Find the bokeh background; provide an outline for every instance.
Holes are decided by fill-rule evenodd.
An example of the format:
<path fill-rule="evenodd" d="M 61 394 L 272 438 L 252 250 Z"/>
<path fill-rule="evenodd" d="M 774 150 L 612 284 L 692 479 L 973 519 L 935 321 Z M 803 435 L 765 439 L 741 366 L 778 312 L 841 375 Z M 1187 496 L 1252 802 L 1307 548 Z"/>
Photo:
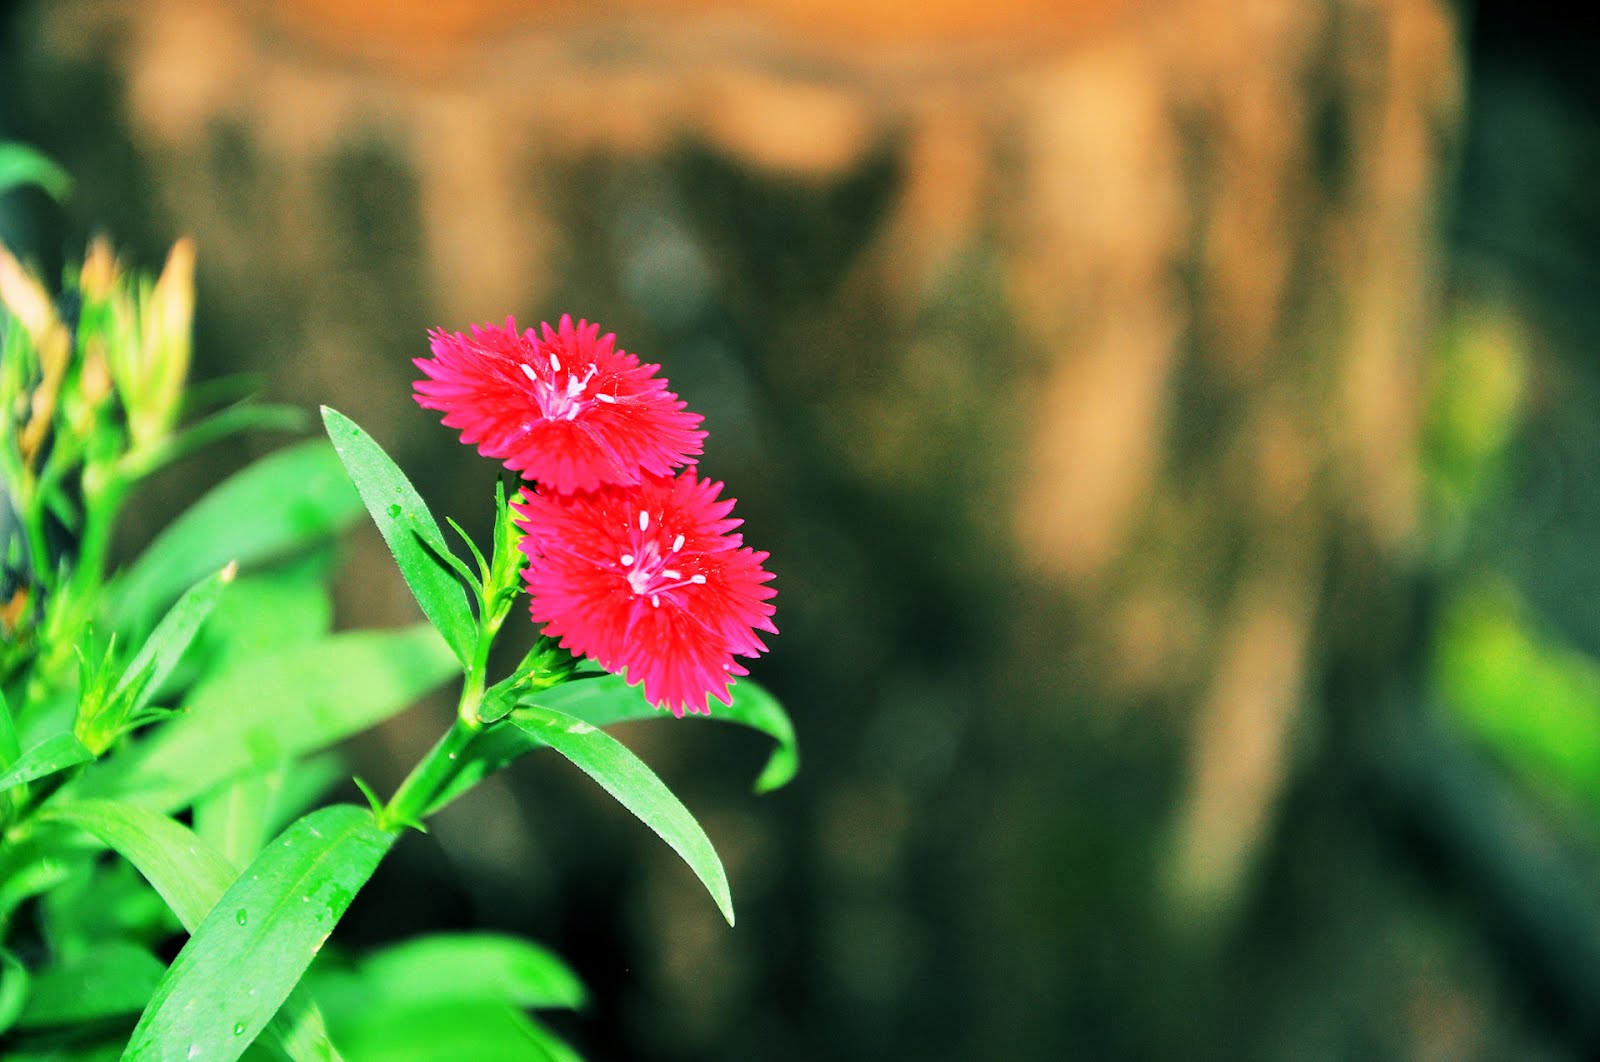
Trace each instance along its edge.
<path fill-rule="evenodd" d="M 805 767 L 789 790 L 752 797 L 762 740 L 728 727 L 651 722 L 623 734 L 700 813 L 729 866 L 741 920 L 731 932 L 675 857 L 559 762 L 525 760 L 400 846 L 335 937 L 353 948 L 433 928 L 514 929 L 567 955 L 597 998 L 561 1030 L 595 1059 L 1573 1059 L 1600 1054 L 1600 301 L 1600 107 L 1589 36 L 1505 0 L 929 0 L 458 0 L 61 0 L 0 5 L 0 131 L 55 156 L 78 182 L 68 203 L 8 196 L 2 234 L 53 273 L 99 230 L 151 268 L 181 233 L 200 246 L 197 376 L 258 372 L 273 399 L 340 407 L 386 444 L 439 510 L 482 530 L 495 471 L 409 399 L 427 327 L 585 315 L 664 371 L 713 430 L 702 467 L 738 495 L 749 541 L 772 552 L 782 634 L 754 671 L 792 710 Z M 346 625 L 396 624 L 416 617 L 375 532 L 350 539 L 338 599 Z M 226 471 L 282 442 L 265 437 L 162 478 L 127 531 L 130 547 Z M 429 703 L 353 746 L 353 766 L 391 785 L 449 715 Z"/>

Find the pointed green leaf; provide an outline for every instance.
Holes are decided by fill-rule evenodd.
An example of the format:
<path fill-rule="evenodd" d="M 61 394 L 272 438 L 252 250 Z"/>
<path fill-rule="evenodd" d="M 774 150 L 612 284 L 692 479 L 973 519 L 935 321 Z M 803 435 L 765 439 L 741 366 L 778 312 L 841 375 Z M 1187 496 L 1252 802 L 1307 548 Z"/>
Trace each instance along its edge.
<path fill-rule="evenodd" d="M 85 796 L 116 796 L 163 812 L 180 809 L 217 784 L 248 770 L 271 768 L 344 739 L 395 714 L 457 672 L 459 667 L 432 627 L 421 625 L 393 631 L 365 631 L 337 634 L 316 643 L 291 646 L 245 660 L 193 692 L 184 705 L 184 713 L 161 726 L 150 738 L 124 755 L 111 758 L 81 780 Z"/>
<path fill-rule="evenodd" d="M 224 1062 L 239 1057 L 286 999 L 357 892 L 366 882 L 396 838 L 378 827 L 369 810 L 337 804 L 314 812 L 293 824 L 257 858 L 219 900 L 171 965 L 134 1031 L 124 1058 L 190 1058 Z"/>
<path fill-rule="evenodd" d="M 571 761 L 661 837 L 686 862 L 709 891 L 729 925 L 734 923 L 732 903 L 724 868 L 711 843 L 697 821 L 662 782 L 641 760 L 614 738 L 581 719 L 543 707 L 531 705 L 517 709 L 509 718 L 516 726 L 551 747 Z"/>
<path fill-rule="evenodd" d="M 326 430 L 369 512 L 383 536 L 417 602 L 463 664 L 468 663 L 476 638 L 476 628 L 462 583 L 442 558 L 450 553 L 441 531 L 424 501 L 401 470 L 376 441 L 350 419 L 328 407 L 321 408 Z"/>
<path fill-rule="evenodd" d="M 61 733 L 46 739 L 18 757 L 6 771 L 0 774 L 0 793 L 19 784 L 28 783 L 91 760 L 93 756 L 72 733 Z"/>
<path fill-rule="evenodd" d="M 135 682 L 142 683 L 125 717 L 130 718 L 146 707 L 194 638 L 200 626 L 211 612 L 223 590 L 234 578 L 236 567 L 231 564 L 192 586 L 165 615 L 124 671 L 113 694 L 120 694 Z"/>
<path fill-rule="evenodd" d="M 760 731 L 779 741 L 754 785 L 756 793 L 768 792 L 786 784 L 798 772 L 798 749 L 794 729 L 782 707 L 770 693 L 749 679 L 741 679 L 732 687 L 733 701 L 731 707 L 716 703 L 710 716 L 694 715 L 684 717 L 740 724 Z M 607 675 L 567 682 L 524 698 L 566 713 L 595 726 L 647 719 L 670 719 L 670 715 L 648 704 L 637 686 L 628 686 L 621 676 Z M 485 778 L 543 744 L 536 736 L 517 729 L 493 725 L 484 731 L 467 751 L 465 764 L 426 812 L 430 815 L 455 800 Z"/>
<path fill-rule="evenodd" d="M 143 808 L 113 801 L 86 800 L 49 804 L 36 815 L 36 821 L 74 827 L 92 835 L 127 859 L 150 883 L 187 930 L 195 928 L 237 875 L 237 870 L 186 827 L 168 817 Z"/>
<path fill-rule="evenodd" d="M 109 590 L 119 630 L 138 625 L 202 577 L 235 559 L 245 569 L 288 555 L 349 525 L 361 511 L 360 501 L 333 449 L 318 439 L 270 454 L 217 486 L 163 531 Z"/>
<path fill-rule="evenodd" d="M 794 777 L 799 767 L 799 751 L 793 726 L 783 707 L 772 694 L 748 678 L 738 679 L 731 688 L 732 704 L 725 706 L 711 699 L 709 715 L 684 716 L 739 724 L 766 733 L 778 742 L 755 783 L 755 792 L 762 793 L 782 787 Z M 665 717 L 667 713 L 645 701 L 641 687 L 628 685 L 620 674 L 564 683 L 538 695 L 537 702 L 601 727 L 618 722 Z"/>
<path fill-rule="evenodd" d="M 191 830 L 164 816 L 138 807 L 110 801 L 80 801 L 48 806 L 35 817 L 41 823 L 54 822 L 83 830 L 119 853 L 145 877 L 185 927 L 193 934 L 239 876 L 233 867 Z M 338 1058 L 326 1034 L 323 1017 L 305 993 L 294 992 L 272 1020 L 268 1039 L 283 1055 L 298 1062 Z"/>

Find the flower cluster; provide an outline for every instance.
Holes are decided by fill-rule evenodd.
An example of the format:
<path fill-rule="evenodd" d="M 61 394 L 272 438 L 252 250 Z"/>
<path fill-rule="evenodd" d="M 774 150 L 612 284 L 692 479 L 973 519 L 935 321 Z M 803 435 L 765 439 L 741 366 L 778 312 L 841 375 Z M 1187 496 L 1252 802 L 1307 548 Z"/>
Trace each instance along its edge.
<path fill-rule="evenodd" d="M 708 695 L 730 704 L 732 679 L 747 673 L 737 660 L 767 651 L 758 632 L 776 633 L 766 553 L 744 547 L 731 499 L 719 499 L 723 484 L 697 478 L 693 467 L 706 434 L 653 366 L 616 347 L 614 334 L 599 335 L 599 326 L 564 315 L 557 326 L 519 332 L 510 317 L 504 327 L 474 326 L 470 334 L 431 332 L 432 358 L 414 360 L 428 378 L 414 384 L 419 405 L 444 412 L 443 424 L 461 430 L 461 439 L 536 484 L 514 508 L 528 562 L 524 574 L 533 620 L 567 649 L 641 684 L 648 700 L 677 714 L 708 711 Z"/>

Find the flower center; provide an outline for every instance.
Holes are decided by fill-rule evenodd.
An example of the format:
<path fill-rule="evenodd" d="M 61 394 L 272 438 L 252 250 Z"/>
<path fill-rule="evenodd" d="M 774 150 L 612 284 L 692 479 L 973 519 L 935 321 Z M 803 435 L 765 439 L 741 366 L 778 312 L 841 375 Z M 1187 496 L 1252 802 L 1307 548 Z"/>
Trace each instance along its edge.
<path fill-rule="evenodd" d="M 524 363 L 519 367 L 533 385 L 534 397 L 544 418 L 548 420 L 574 420 L 595 402 L 615 402 L 614 397 L 604 394 L 586 395 L 586 389 L 598 371 L 598 366 L 592 364 L 581 378 L 569 371 L 562 382 L 562 367 L 558 357 L 553 351 L 549 356 L 551 371 L 548 380 L 537 373 L 531 365 Z"/>
<path fill-rule="evenodd" d="M 685 576 L 674 559 L 684 546 L 685 538 L 682 534 L 676 535 L 667 549 L 662 548 L 663 534 L 659 531 L 654 535 L 649 535 L 651 519 L 649 512 L 641 510 L 638 515 L 636 532 L 630 528 L 631 549 L 617 559 L 632 592 L 637 597 L 648 596 L 653 607 L 659 607 L 661 595 L 691 585 L 704 585 L 707 580 L 703 574 Z"/>

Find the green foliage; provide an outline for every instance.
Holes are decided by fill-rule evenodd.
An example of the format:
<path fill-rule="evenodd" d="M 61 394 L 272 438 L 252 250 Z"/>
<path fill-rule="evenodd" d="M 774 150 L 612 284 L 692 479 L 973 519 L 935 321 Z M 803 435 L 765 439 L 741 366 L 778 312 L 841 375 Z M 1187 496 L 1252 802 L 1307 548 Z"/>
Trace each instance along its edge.
<path fill-rule="evenodd" d="M 662 715 L 617 676 L 603 676 L 530 629 L 526 653 L 508 675 L 489 675 L 490 652 L 520 591 L 523 557 L 507 491 L 497 487 L 493 536 L 485 552 L 449 520 L 472 563 L 459 557 L 410 481 L 373 438 L 335 410 L 322 410 L 329 442 L 301 442 L 256 461 L 213 488 L 119 569 L 109 548 L 121 513 L 149 473 L 202 445 L 248 428 L 293 428 L 298 412 L 185 391 L 194 251 L 180 243 L 158 280 L 126 272 L 99 243 L 67 285 L 81 312 L 69 323 L 39 280 L 0 248 L 0 682 L 0 1057 L 17 1058 L 523 1059 L 570 1060 L 579 1056 L 528 1012 L 583 1005 L 584 987 L 558 958 L 527 942 L 480 932 L 422 937 L 303 977 L 352 900 L 403 833 L 495 771 L 544 746 L 570 760 L 680 853 L 732 924 L 732 896 L 723 866 L 698 822 L 648 767 L 600 726 Z M 386 802 L 364 786 L 373 807 L 317 806 L 345 776 L 334 746 L 400 711 L 458 677 L 457 720 Z M 332 540 L 366 509 L 429 623 L 392 630 L 332 631 Z M 744 681 L 714 717 L 763 731 L 778 742 L 755 786 L 763 792 L 788 782 L 799 765 L 792 725 L 774 698 Z M 0 145 L 0 183 L 54 179 L 43 161 Z M 181 932 L 190 935 L 169 967 L 158 958 Z"/>
<path fill-rule="evenodd" d="M 687 863 L 712 896 L 730 927 L 734 922 L 732 901 L 724 869 L 711 843 L 696 820 L 651 770 L 621 743 L 593 725 L 551 709 L 532 705 L 517 709 L 509 718 L 515 725 L 570 760 L 666 842 Z"/>
<path fill-rule="evenodd" d="M 233 561 L 244 570 L 292 555 L 348 526 L 360 514 L 360 501 L 328 444 L 311 440 L 270 455 L 220 484 L 162 532 L 110 589 L 111 611 L 121 629 L 134 628 L 203 576 Z"/>
<path fill-rule="evenodd" d="M 440 560 L 452 557 L 437 522 L 410 482 L 388 456 L 362 429 L 336 411 L 325 407 L 321 413 L 329 435 L 365 505 L 389 547 L 406 582 L 424 612 L 464 666 L 469 661 L 474 642 L 475 625 L 456 574 Z"/>
<path fill-rule="evenodd" d="M 125 798 L 167 812 L 183 809 L 214 786 L 247 771 L 274 768 L 342 740 L 392 716 L 441 683 L 453 670 L 452 658 L 431 627 L 422 625 L 396 630 L 339 633 L 313 643 L 263 652 L 196 686 L 172 720 L 84 783 L 84 793 Z"/>
<path fill-rule="evenodd" d="M 130 1057 L 236 1059 L 272 1018 L 293 989 L 334 926 L 396 838 L 378 827 L 368 810 L 336 805 L 318 810 L 297 821 L 261 853 L 216 902 L 167 971 L 135 1029 L 127 1050 Z"/>

